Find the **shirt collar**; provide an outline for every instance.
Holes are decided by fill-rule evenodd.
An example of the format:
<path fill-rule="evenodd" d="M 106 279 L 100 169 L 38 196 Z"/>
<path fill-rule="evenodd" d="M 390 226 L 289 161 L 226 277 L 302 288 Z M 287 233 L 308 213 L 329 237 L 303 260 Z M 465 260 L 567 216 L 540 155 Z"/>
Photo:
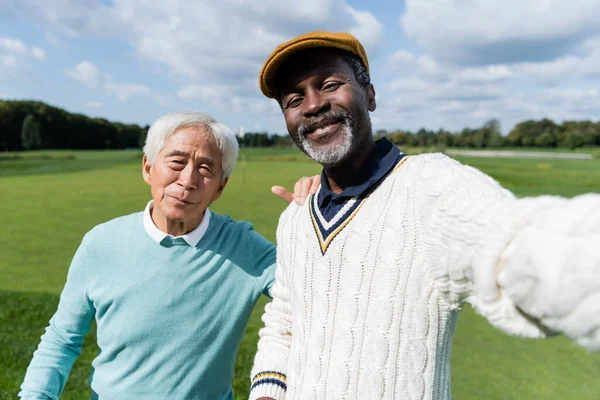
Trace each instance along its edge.
<path fill-rule="evenodd" d="M 358 173 L 356 183 L 344 189 L 341 193 L 337 194 L 333 193 L 330 187 L 324 169 L 321 174 L 321 188 L 318 200 L 320 208 L 323 208 L 330 200 L 345 197 L 353 197 L 363 194 L 384 177 L 397 163 L 397 161 L 401 159 L 403 155 L 399 149 L 384 137 L 376 142 L 376 147 L 371 153 L 366 161 Z"/>
<path fill-rule="evenodd" d="M 144 227 L 149 236 L 156 242 L 160 244 L 163 239 L 167 237 L 176 238 L 183 238 L 189 246 L 194 247 L 197 245 L 207 231 L 209 225 L 211 214 L 210 210 L 208 208 L 205 210 L 203 218 L 199 226 L 190 232 L 180 236 L 174 236 L 164 232 L 156 226 L 151 217 L 151 211 L 154 203 L 152 199 L 148 203 L 144 211 L 143 220 Z"/>

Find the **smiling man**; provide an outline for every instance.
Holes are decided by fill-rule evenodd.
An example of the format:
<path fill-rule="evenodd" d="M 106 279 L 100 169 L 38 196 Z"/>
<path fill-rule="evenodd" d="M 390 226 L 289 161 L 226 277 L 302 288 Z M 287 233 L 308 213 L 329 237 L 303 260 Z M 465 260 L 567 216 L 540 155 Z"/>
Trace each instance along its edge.
<path fill-rule="evenodd" d="M 258 80 L 263 94 L 279 101 L 289 134 L 300 149 L 323 166 L 321 185 L 302 207 L 293 202 L 281 216 L 277 234 L 277 269 L 272 301 L 266 308 L 252 375 L 251 399 L 450 399 L 450 343 L 461 305 L 468 301 L 495 326 L 511 334 L 537 338 L 561 332 L 590 349 L 600 348 L 600 196 L 591 194 L 569 199 L 547 196 L 520 200 L 481 172 L 461 164 L 439 153 L 408 157 L 384 138 L 375 143 L 368 114 L 376 109 L 375 90 L 370 81 L 367 56 L 361 43 L 349 33 L 310 32 L 278 46 L 265 62 Z"/>
<path fill-rule="evenodd" d="M 74 361 L 80 353 L 84 337 L 94 319 L 97 324 L 97 341 L 100 351 L 93 363 L 92 398 L 109 399 L 233 399 L 231 384 L 237 351 L 253 307 L 261 294 L 269 294 L 274 278 L 275 246 L 253 230 L 250 224 L 213 213 L 207 207 L 221 196 L 235 165 L 238 152 L 237 140 L 229 129 L 205 114 L 193 112 L 180 112 L 166 115 L 155 122 L 148 132 L 142 166 L 143 177 L 151 189 L 152 199 L 144 211 L 121 217 L 97 226 L 87 233 L 73 259 L 58 307 L 29 366 L 19 396 L 24 399 L 57 399 L 63 390 Z"/>

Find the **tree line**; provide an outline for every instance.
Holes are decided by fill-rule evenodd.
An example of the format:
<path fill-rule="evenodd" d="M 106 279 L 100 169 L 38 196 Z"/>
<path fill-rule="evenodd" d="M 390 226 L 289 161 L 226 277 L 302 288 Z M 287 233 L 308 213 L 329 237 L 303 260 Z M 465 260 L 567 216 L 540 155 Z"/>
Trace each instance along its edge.
<path fill-rule="evenodd" d="M 112 149 L 139 148 L 143 146 L 149 126 L 112 122 L 102 118 L 91 118 L 81 114 L 72 113 L 37 101 L 0 101 L 0 151 L 14 151 L 44 149 Z M 494 119 L 487 122 L 480 128 L 466 128 L 459 132 L 453 132 L 442 129 L 435 131 L 422 128 L 415 132 L 404 130 L 377 130 L 376 137 L 388 137 L 396 145 L 409 147 L 418 146 L 444 148 L 450 147 L 471 148 L 527 147 L 564 148 L 575 148 L 587 146 L 600 146 L 600 122 L 584 121 L 565 121 L 559 125 L 549 119 L 523 121 L 517 124 L 506 136 L 502 135 L 499 121 Z M 292 142 L 288 135 L 269 134 L 268 132 L 250 132 L 238 138 L 239 145 L 246 147 L 292 146 Z"/>
<path fill-rule="evenodd" d="M 91 118 L 81 114 L 73 113 L 36 101 L 0 101 L 0 151 L 13 151 L 43 149 L 111 149 L 140 148 L 144 143 L 148 126 L 142 127 L 138 125 L 112 122 L 102 118 Z"/>
<path fill-rule="evenodd" d="M 600 146 L 600 121 L 595 123 L 591 121 L 565 121 L 559 125 L 549 119 L 543 119 L 538 121 L 529 120 L 518 123 L 505 137 L 501 133 L 499 120 L 491 120 L 487 122 L 480 128 L 466 128 L 459 132 L 452 132 L 442 129 L 436 131 L 421 129 L 416 132 L 398 130 L 389 132 L 382 130 L 377 131 L 377 136 L 386 136 L 394 143 L 400 146 L 419 146 L 444 148 L 449 147 L 472 148 L 529 147 L 556 148 L 571 148 Z"/>

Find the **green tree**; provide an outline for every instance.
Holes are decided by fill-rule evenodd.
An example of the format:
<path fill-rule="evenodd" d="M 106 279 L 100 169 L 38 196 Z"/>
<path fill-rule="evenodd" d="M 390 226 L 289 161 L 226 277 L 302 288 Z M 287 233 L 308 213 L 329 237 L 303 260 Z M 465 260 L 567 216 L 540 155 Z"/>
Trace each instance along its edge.
<path fill-rule="evenodd" d="M 42 139 L 41 124 L 34 114 L 28 114 L 23 121 L 21 133 L 21 139 L 23 148 L 27 150 L 31 150 L 40 149 L 42 145 Z"/>
<path fill-rule="evenodd" d="M 552 132 L 546 131 L 539 136 L 535 138 L 535 144 L 536 146 L 545 147 L 556 147 L 557 142 L 556 137 Z"/>
<path fill-rule="evenodd" d="M 453 135 L 449 132 L 442 129 L 439 129 L 437 133 L 436 134 L 436 144 L 438 148 L 445 149 L 445 148 L 453 146 Z"/>
<path fill-rule="evenodd" d="M 410 133 L 406 131 L 397 130 L 387 134 L 388 139 L 393 143 L 400 146 L 415 146 L 416 142 L 415 136 Z"/>
<path fill-rule="evenodd" d="M 146 139 L 148 131 L 150 127 L 148 125 L 142 128 L 141 128 L 139 132 L 138 147 L 143 148 L 143 147 L 145 144 Z"/>
<path fill-rule="evenodd" d="M 585 137 L 583 133 L 576 129 L 572 129 L 565 131 L 564 145 L 570 149 L 574 149 L 583 145 L 585 141 Z"/>
<path fill-rule="evenodd" d="M 496 148 L 504 146 L 505 139 L 501 133 L 501 125 L 499 120 L 495 119 L 491 119 L 484 124 L 482 128 L 484 132 L 484 146 L 487 148 Z"/>

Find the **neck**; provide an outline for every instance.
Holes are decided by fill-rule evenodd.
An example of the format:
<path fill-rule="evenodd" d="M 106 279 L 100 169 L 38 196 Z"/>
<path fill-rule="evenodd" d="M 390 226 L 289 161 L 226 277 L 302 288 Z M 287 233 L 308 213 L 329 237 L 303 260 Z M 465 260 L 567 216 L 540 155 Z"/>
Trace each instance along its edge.
<path fill-rule="evenodd" d="M 184 235 L 192 231 L 198 227 L 203 220 L 204 212 L 200 215 L 200 217 L 192 220 L 186 221 L 177 221 L 170 219 L 160 212 L 158 208 L 153 206 L 150 214 L 153 221 L 157 228 L 164 232 L 173 236 L 179 236 Z"/>
<path fill-rule="evenodd" d="M 346 161 L 334 166 L 324 166 L 325 171 L 329 185 L 333 193 L 339 194 L 347 187 L 353 184 L 359 171 L 360 170 L 376 146 L 372 136 L 369 136 L 367 140 L 356 147 L 354 154 L 349 154 Z"/>

